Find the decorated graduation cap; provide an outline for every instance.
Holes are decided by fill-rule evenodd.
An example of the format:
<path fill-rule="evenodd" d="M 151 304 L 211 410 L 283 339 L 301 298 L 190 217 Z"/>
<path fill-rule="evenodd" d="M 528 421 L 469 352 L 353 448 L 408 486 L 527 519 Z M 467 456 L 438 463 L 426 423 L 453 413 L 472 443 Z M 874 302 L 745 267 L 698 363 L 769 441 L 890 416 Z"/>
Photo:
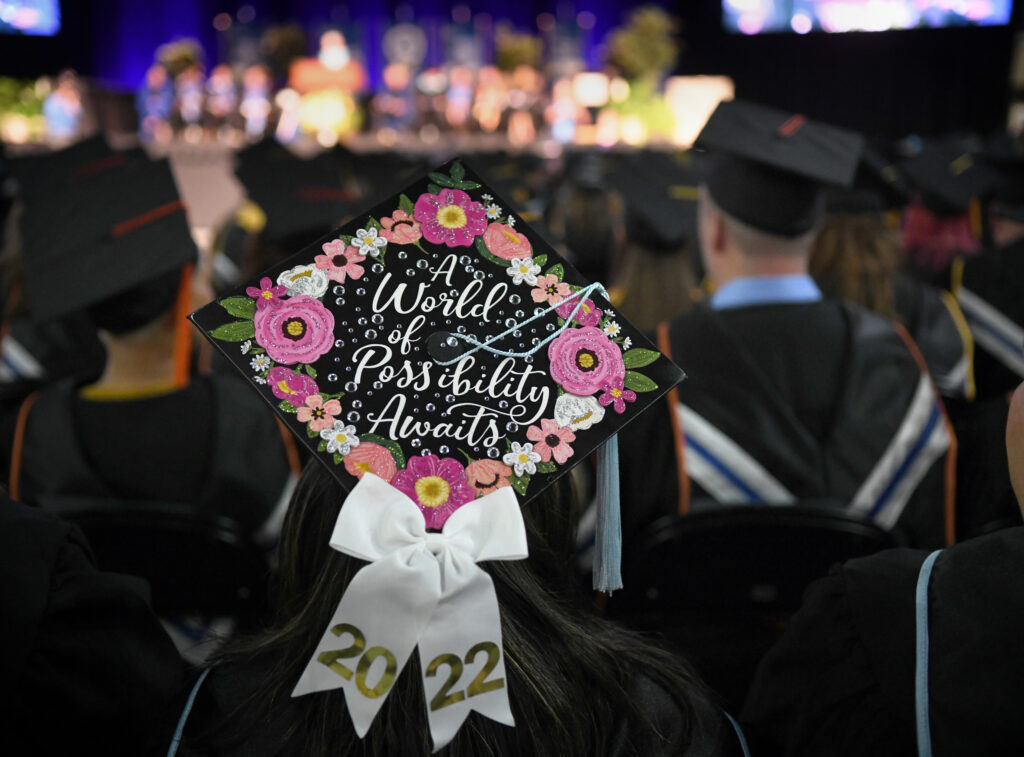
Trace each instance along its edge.
<path fill-rule="evenodd" d="M 915 156 L 901 165 L 904 174 L 927 208 L 939 216 L 959 215 L 967 211 L 973 199 L 983 199 L 999 185 L 999 175 L 981 160 L 976 154 L 955 141 L 941 141 L 928 144 Z"/>
<path fill-rule="evenodd" d="M 263 230 L 271 238 L 284 239 L 310 230 L 321 232 L 334 226 L 350 214 L 351 203 L 358 199 L 358 194 L 344 185 L 341 172 L 335 160 L 325 153 L 309 159 L 300 158 L 278 143 L 268 139 L 248 148 L 237 155 L 236 175 L 245 188 L 250 201 L 262 211 L 262 218 L 255 225 L 242 223 L 251 230 Z"/>
<path fill-rule="evenodd" d="M 189 230 L 184 207 L 167 160 L 126 162 L 70 184 L 28 206 L 21 220 L 26 293 L 34 320 L 45 321 L 79 310 L 87 309 L 125 292 L 179 272 L 196 258 L 196 248 Z M 173 303 L 174 293 L 166 307 Z"/>
<path fill-rule="evenodd" d="M 695 146 L 709 153 L 704 179 L 712 199 L 726 213 L 759 230 L 781 236 L 797 236 L 812 229 L 822 213 L 821 187 L 826 185 L 849 186 L 854 179 L 863 143 L 861 135 L 794 114 L 752 103 L 735 100 L 720 103 L 696 140 Z"/>
<path fill-rule="evenodd" d="M 435 749 L 449 742 L 471 709 L 511 726 L 500 640 L 498 605 L 489 580 L 476 561 L 526 558 L 526 539 L 520 509 L 595 450 L 600 450 L 599 551 L 604 559 L 595 566 L 596 589 L 619 589 L 617 471 L 613 462 L 616 432 L 680 380 L 683 373 L 608 305 L 602 285 L 585 281 L 492 190 L 457 160 L 436 170 L 245 286 L 193 314 L 192 319 L 348 492 L 330 544 L 370 563 L 354 577 L 292 695 L 342 687 L 358 735 L 365 734 L 395 676 L 418 646 Z M 384 676 L 358 673 L 369 657 L 342 662 L 341 647 L 356 638 L 382 651 Z M 453 679 L 444 685 L 437 667 L 451 659 L 475 661 L 478 654 L 486 673 L 478 687 L 451 670 Z"/>

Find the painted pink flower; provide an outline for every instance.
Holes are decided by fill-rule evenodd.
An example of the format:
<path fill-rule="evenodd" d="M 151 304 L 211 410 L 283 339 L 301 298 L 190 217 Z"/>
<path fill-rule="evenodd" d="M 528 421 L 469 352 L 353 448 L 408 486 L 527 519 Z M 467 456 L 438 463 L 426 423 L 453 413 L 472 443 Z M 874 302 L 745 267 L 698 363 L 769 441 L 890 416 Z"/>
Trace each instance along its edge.
<path fill-rule="evenodd" d="M 546 301 L 550 305 L 556 305 L 562 301 L 565 296 L 571 294 L 571 290 L 568 284 L 559 281 L 555 273 L 537 277 L 537 286 L 531 291 L 531 295 L 534 301 L 538 303 Z"/>
<path fill-rule="evenodd" d="M 514 230 L 508 225 L 493 222 L 488 225 L 483 236 L 485 244 L 490 252 L 496 256 L 505 260 L 519 259 L 532 257 L 532 247 L 526 236 Z"/>
<path fill-rule="evenodd" d="M 596 307 L 592 300 L 586 299 L 579 307 L 573 319 L 577 323 L 582 326 L 597 326 L 600 321 L 602 315 L 602 311 Z M 567 320 L 580 301 L 578 297 L 565 300 L 556 308 L 556 312 L 562 319 Z"/>
<path fill-rule="evenodd" d="M 349 473 L 360 479 L 367 473 L 371 473 L 390 483 L 398 470 L 392 454 L 384 446 L 371 442 L 362 441 L 351 449 L 344 459 L 344 466 Z"/>
<path fill-rule="evenodd" d="M 333 344 L 334 316 L 319 300 L 306 296 L 298 296 L 282 302 L 280 306 L 258 310 L 254 319 L 256 341 L 265 349 L 272 360 L 285 365 L 300 363 L 310 364 L 327 352 Z"/>
<path fill-rule="evenodd" d="M 603 406 L 612 405 L 615 411 L 620 414 L 625 411 L 625 405 L 627 402 L 631 403 L 636 400 L 636 393 L 628 389 L 624 389 L 622 380 L 621 379 L 616 382 L 609 382 L 602 387 L 603 392 L 598 398 L 598 402 Z"/>
<path fill-rule="evenodd" d="M 396 209 L 390 217 L 381 217 L 380 222 L 383 228 L 380 233 L 387 241 L 397 244 L 411 244 L 420 240 L 422 236 L 420 223 L 402 209 Z"/>
<path fill-rule="evenodd" d="M 298 408 L 297 417 L 300 422 L 309 424 L 309 428 L 317 433 L 326 428 L 331 428 L 335 421 L 335 416 L 341 412 L 341 406 L 338 400 L 332 399 L 325 402 L 321 394 L 312 394 L 307 397 L 303 406 Z"/>
<path fill-rule="evenodd" d="M 417 199 L 414 209 L 414 218 L 421 223 L 422 234 L 427 241 L 436 244 L 444 244 L 449 247 L 464 246 L 471 246 L 475 238 L 484 232 L 486 227 L 485 209 L 481 203 L 472 200 L 466 192 L 456 189 L 444 188 L 437 194 L 424 193 Z"/>
<path fill-rule="evenodd" d="M 548 355 L 550 362 L 549 371 L 553 380 L 569 393 L 588 397 L 608 385 L 621 385 L 625 375 L 625 368 L 620 348 L 608 338 L 600 328 L 594 327 L 568 328 L 548 345 Z"/>
<path fill-rule="evenodd" d="M 270 370 L 266 380 L 276 398 L 285 400 L 295 407 L 300 407 L 304 405 L 308 396 L 317 394 L 319 390 L 317 383 L 310 376 L 279 366 Z"/>
<path fill-rule="evenodd" d="M 282 285 L 274 285 L 270 278 L 264 276 L 259 283 L 259 287 L 247 287 L 246 290 L 247 295 L 255 300 L 258 311 L 259 310 L 278 305 L 282 302 L 281 298 L 286 295 L 286 288 Z"/>
<path fill-rule="evenodd" d="M 391 481 L 392 485 L 410 497 L 423 512 L 427 528 L 439 530 L 454 511 L 475 498 L 475 490 L 467 482 L 465 468 L 454 458 L 441 458 L 431 454 L 409 458 L 407 469 L 399 471 Z"/>
<path fill-rule="evenodd" d="M 365 255 L 361 254 L 359 250 L 352 246 L 347 246 L 340 240 L 335 240 L 321 245 L 325 255 L 317 255 L 314 260 L 316 268 L 327 271 L 329 279 L 342 283 L 348 278 L 355 280 L 361 278 L 364 272 L 364 268 L 357 264 L 365 260 Z"/>
<path fill-rule="evenodd" d="M 569 443 L 575 441 L 575 434 L 567 427 L 559 427 L 555 419 L 541 419 L 540 426 L 530 426 L 527 431 L 526 437 L 533 442 L 533 450 L 541 455 L 541 461 L 548 462 L 553 457 L 557 463 L 562 464 L 573 455 L 573 450 Z"/>
<path fill-rule="evenodd" d="M 481 496 L 488 494 L 500 488 L 510 486 L 509 477 L 513 475 L 514 470 L 499 460 L 481 459 L 469 464 L 466 468 L 467 481 L 475 490 Z"/>

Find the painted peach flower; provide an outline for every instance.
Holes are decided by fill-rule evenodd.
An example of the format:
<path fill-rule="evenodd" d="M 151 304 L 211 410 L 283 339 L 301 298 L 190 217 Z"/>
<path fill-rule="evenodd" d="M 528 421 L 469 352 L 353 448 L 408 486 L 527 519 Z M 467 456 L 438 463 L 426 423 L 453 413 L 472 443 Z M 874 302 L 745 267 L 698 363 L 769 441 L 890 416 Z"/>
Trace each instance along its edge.
<path fill-rule="evenodd" d="M 467 482 L 465 469 L 455 458 L 441 458 L 431 454 L 411 457 L 407 468 L 398 472 L 391 481 L 392 485 L 410 497 L 423 513 L 427 529 L 440 530 L 450 515 L 463 505 L 475 498 L 475 490 Z"/>
<path fill-rule="evenodd" d="M 542 419 L 539 426 L 530 426 L 526 434 L 527 438 L 533 442 L 533 450 L 539 453 L 543 462 L 547 462 L 554 458 L 557 463 L 562 464 L 573 455 L 573 450 L 569 443 L 575 441 L 575 434 L 568 427 L 560 427 L 554 419 Z"/>
<path fill-rule="evenodd" d="M 381 217 L 380 222 L 383 228 L 379 234 L 390 242 L 397 244 L 412 244 L 421 240 L 422 234 L 419 222 L 405 211 L 397 208 L 390 217 Z"/>
<path fill-rule="evenodd" d="M 352 448 L 344 460 L 344 466 L 349 473 L 360 479 L 367 473 L 371 473 L 390 483 L 398 470 L 392 455 L 384 446 L 371 442 L 362 441 L 358 446 Z"/>
<path fill-rule="evenodd" d="M 297 419 L 303 423 L 307 423 L 312 431 L 318 433 L 327 428 L 331 428 L 335 422 L 335 416 L 341 412 L 341 407 L 338 400 L 332 399 L 325 402 L 321 394 L 313 394 L 306 397 L 304 406 L 298 408 Z"/>
<path fill-rule="evenodd" d="M 366 256 L 353 246 L 347 246 L 340 240 L 335 240 L 321 245 L 325 255 L 317 255 L 314 260 L 317 268 L 326 271 L 331 280 L 342 283 L 348 278 L 355 279 L 361 278 L 364 272 L 364 268 L 357 264 L 364 261 Z"/>
<path fill-rule="evenodd" d="M 456 189 L 444 188 L 437 194 L 424 193 L 417 199 L 414 209 L 414 218 L 420 222 L 423 235 L 429 243 L 444 244 L 449 247 L 464 246 L 472 246 L 474 239 L 485 231 L 486 223 L 484 207 L 480 202 L 473 201 L 466 192 Z"/>
<path fill-rule="evenodd" d="M 507 225 L 495 222 L 488 225 L 483 236 L 484 242 L 490 252 L 496 256 L 505 260 L 520 259 L 532 257 L 532 247 L 526 236 L 516 231 Z"/>
<path fill-rule="evenodd" d="M 476 491 L 481 496 L 488 494 L 496 490 L 511 485 L 508 479 L 513 473 L 513 469 L 499 460 L 481 459 L 468 464 L 466 468 L 467 481 Z"/>
<path fill-rule="evenodd" d="M 565 297 L 572 293 L 568 284 L 559 281 L 555 274 L 550 274 L 537 277 L 537 284 L 535 289 L 531 290 L 531 296 L 536 303 L 546 302 L 550 305 L 556 305 L 562 301 Z"/>

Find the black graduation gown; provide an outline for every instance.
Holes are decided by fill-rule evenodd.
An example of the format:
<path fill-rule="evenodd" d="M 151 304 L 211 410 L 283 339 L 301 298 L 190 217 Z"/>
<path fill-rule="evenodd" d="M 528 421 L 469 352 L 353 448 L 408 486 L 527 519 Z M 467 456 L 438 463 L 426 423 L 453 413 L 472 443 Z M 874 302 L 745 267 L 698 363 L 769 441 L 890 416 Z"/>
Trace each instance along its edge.
<path fill-rule="evenodd" d="M 106 403 L 89 403 L 89 421 L 96 425 L 92 438 L 131 432 L 139 443 L 124 450 L 125 460 L 109 460 L 102 449 L 87 449 L 76 430 L 76 388 L 70 380 L 42 390 L 28 413 L 20 466 L 19 497 L 29 505 L 61 498 L 150 500 L 191 505 L 203 511 L 229 517 L 251 531 L 257 530 L 276 508 L 289 480 L 290 470 L 281 434 L 271 411 L 232 376 L 193 377 L 193 385 L 184 391 L 197 400 L 193 413 L 187 401 L 182 412 L 184 396 L 167 395 L 141 400 Z M 145 442 L 150 435 L 177 435 L 183 437 L 171 447 L 182 451 L 171 459 L 154 459 Z M 133 470 L 143 471 L 147 465 L 153 470 L 151 476 L 133 480 Z M 208 460 L 193 454 L 193 445 L 207 448 Z M 179 497 L 167 494 L 172 487 Z"/>
<path fill-rule="evenodd" d="M 891 550 L 845 563 L 809 588 L 802 608 L 792 620 L 786 634 L 762 662 L 740 718 L 768 755 L 916 755 L 915 713 L 915 589 L 927 551 Z M 1024 622 L 1024 528 L 1013 528 L 964 542 L 940 553 L 928 584 L 929 708 L 933 754 L 938 757 L 1020 754 L 1024 741 L 1019 726 L 1020 706 L 1024 699 L 1024 645 L 1019 641 Z"/>
<path fill-rule="evenodd" d="M 281 757 L 298 753 L 289 745 L 287 734 L 298 713 L 294 699 L 281 702 L 275 713 L 242 743 L 228 748 L 211 748 L 207 743 L 199 748 L 194 740 L 197 735 L 205 740 L 218 731 L 228 717 L 256 691 L 262 690 L 263 670 L 252 664 L 233 663 L 213 668 L 199 689 L 184 728 L 183 735 L 176 757 Z M 740 757 L 742 751 L 733 726 L 718 706 L 702 695 L 692 696 L 694 724 L 688 749 L 683 749 L 679 709 L 673 699 L 659 686 L 642 674 L 630 683 L 631 693 L 638 707 L 648 713 L 662 739 L 656 740 L 652 734 L 631 734 L 625 719 L 609 726 L 609 750 L 601 757 L 616 757 L 640 752 L 648 757 Z M 517 717 L 517 728 L 529 728 L 530 724 Z M 342 711 L 338 716 L 347 720 L 349 715 Z M 470 713 L 470 720 L 483 717 Z"/>
<path fill-rule="evenodd" d="M 672 357 L 688 374 L 678 389 L 678 413 L 686 440 L 685 456 L 694 501 L 743 502 L 817 502 L 850 507 L 888 527 L 899 526 L 918 546 L 943 544 L 944 454 L 949 442 L 943 411 L 932 386 L 903 341 L 886 320 L 862 308 L 832 300 L 811 303 L 764 305 L 717 311 L 701 306 L 669 324 Z M 627 552 L 631 535 L 657 518 L 678 511 L 679 491 L 674 435 L 669 414 L 670 402 L 644 414 L 620 432 L 623 520 Z"/>
<path fill-rule="evenodd" d="M 82 534 L 77 528 L 41 511 L 2 499 L 0 506 L 0 705 L 1 750 L 8 755 L 83 754 L 136 756 L 150 753 L 146 746 L 159 732 L 158 725 L 185 677 L 184 667 L 172 643 L 148 608 L 145 584 L 137 579 L 98 571 Z"/>

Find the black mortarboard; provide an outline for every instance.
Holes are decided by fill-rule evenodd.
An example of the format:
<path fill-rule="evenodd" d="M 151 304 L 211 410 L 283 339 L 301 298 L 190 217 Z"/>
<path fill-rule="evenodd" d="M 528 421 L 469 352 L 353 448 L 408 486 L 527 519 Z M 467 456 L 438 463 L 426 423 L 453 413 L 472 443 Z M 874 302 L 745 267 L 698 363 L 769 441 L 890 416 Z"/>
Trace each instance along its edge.
<path fill-rule="evenodd" d="M 21 197 L 27 202 L 31 202 L 36 198 L 85 181 L 96 175 L 133 161 L 146 160 L 145 153 L 140 149 L 117 152 L 113 150 L 102 136 L 94 136 L 57 151 L 29 155 L 9 160 L 9 172 L 16 180 Z"/>
<path fill-rule="evenodd" d="M 697 139 L 695 146 L 709 152 L 704 180 L 715 203 L 726 213 L 759 230 L 781 236 L 795 236 L 810 230 L 819 219 L 822 209 L 820 190 L 822 185 L 848 186 L 853 182 L 863 143 L 862 137 L 855 133 L 772 108 L 740 101 L 728 101 L 719 104 Z"/>
<path fill-rule="evenodd" d="M 997 172 L 999 181 L 991 197 L 993 201 L 992 211 L 997 215 L 1024 223 L 1024 138 L 1007 134 L 999 134 L 988 141 L 982 154 L 983 161 Z"/>
<path fill-rule="evenodd" d="M 193 321 L 275 409 L 298 437 L 348 490 L 369 470 L 408 494 L 424 512 L 427 522 L 496 487 L 512 486 L 524 505 L 682 379 L 682 372 L 621 316 L 609 313 L 608 301 L 595 290 L 573 299 L 588 284 L 494 192 L 456 160 L 432 172 L 228 296 L 192 314 Z M 467 333 L 482 341 L 504 335 L 490 346 L 468 355 Z M 501 214 L 487 218 L 489 205 L 498 206 Z"/>
<path fill-rule="evenodd" d="M 920 196 L 922 201 L 927 208 L 938 215 L 957 215 L 967 211 L 973 198 L 983 199 L 996 188 L 999 182 L 998 174 L 959 143 L 951 141 L 927 144 L 916 156 L 905 161 L 901 167 L 907 179 Z"/>
<path fill-rule="evenodd" d="M 628 240 L 638 243 L 652 253 L 677 251 L 688 241 L 694 241 L 696 230 L 699 175 L 688 153 L 676 154 L 652 151 L 625 155 L 609 178 L 609 186 L 613 186 L 624 196 L 626 208 L 626 231 Z"/>
<path fill-rule="evenodd" d="M 266 217 L 265 234 L 276 239 L 288 238 L 311 230 L 318 234 L 334 226 L 350 215 L 351 203 L 358 199 L 358 194 L 344 186 L 336 163 L 327 153 L 303 160 L 272 140 L 265 140 L 237 154 L 235 174 L 244 186 L 250 200 L 260 207 Z"/>
<path fill-rule="evenodd" d="M 21 220 L 26 291 L 34 320 L 48 320 L 101 302 L 177 270 L 196 259 L 196 248 L 192 239 L 182 202 L 167 160 L 127 163 L 71 184 L 28 206 Z"/>
<path fill-rule="evenodd" d="M 824 192 L 826 211 L 832 213 L 881 213 L 891 209 L 900 209 L 908 203 L 910 198 L 910 190 L 902 171 L 893 161 L 889 160 L 881 149 L 869 144 L 865 144 L 852 187 L 827 187 Z"/>

